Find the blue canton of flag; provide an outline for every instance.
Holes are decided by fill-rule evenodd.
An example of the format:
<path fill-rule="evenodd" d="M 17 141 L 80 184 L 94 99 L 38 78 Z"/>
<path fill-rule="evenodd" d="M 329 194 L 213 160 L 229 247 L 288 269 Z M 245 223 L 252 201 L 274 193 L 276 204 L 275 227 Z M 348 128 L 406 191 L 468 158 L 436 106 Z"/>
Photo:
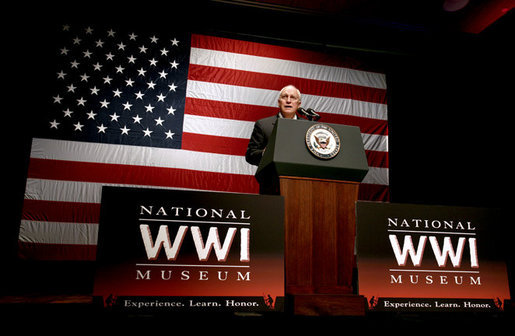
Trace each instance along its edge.
<path fill-rule="evenodd" d="M 55 92 L 51 98 L 51 108 L 40 136 L 47 138 L 169 148 L 180 148 L 181 144 L 190 44 L 190 37 L 186 34 L 157 34 L 108 28 L 103 29 L 98 26 L 73 27 L 65 24 L 62 29 L 61 45 L 56 52 L 58 60 L 55 75 Z"/>

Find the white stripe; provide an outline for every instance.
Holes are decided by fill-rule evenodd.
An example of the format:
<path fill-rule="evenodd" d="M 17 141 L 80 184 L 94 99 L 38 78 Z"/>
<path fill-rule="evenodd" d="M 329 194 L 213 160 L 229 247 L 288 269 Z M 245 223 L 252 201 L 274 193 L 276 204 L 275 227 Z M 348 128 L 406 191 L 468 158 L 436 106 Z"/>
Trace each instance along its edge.
<path fill-rule="evenodd" d="M 315 111 L 320 112 L 342 115 L 347 115 L 359 117 L 383 120 L 387 120 L 387 105 L 350 99 L 321 96 L 317 96 L 305 94 L 302 94 L 302 105 L 308 107 L 313 108 Z"/>
<path fill-rule="evenodd" d="M 100 204 L 102 187 L 105 186 L 139 188 L 143 188 L 177 190 L 183 190 L 204 191 L 209 192 L 210 190 L 190 188 L 168 187 L 140 185 L 104 183 L 69 181 L 41 179 L 28 178 L 25 191 L 25 199 L 46 201 L 67 202 L 92 203 Z"/>
<path fill-rule="evenodd" d="M 385 185 L 389 185 L 389 169 L 387 168 L 373 167 L 369 167 L 369 170 L 367 174 L 363 180 L 362 183 L 372 184 Z"/>
<path fill-rule="evenodd" d="M 122 187 L 145 188 L 167 189 L 174 190 L 199 190 L 197 189 L 140 185 L 100 183 L 54 180 L 29 178 L 26 185 L 25 196 L 26 199 L 47 201 L 68 202 L 93 203 L 101 203 L 101 196 L 102 186 L 117 186 Z M 362 183 L 388 185 L 389 168 L 369 167 L 369 171 Z"/>
<path fill-rule="evenodd" d="M 274 90 L 261 89 L 206 82 L 190 80 L 187 85 L 186 96 L 190 98 L 219 101 L 232 103 L 253 105 L 271 107 L 277 107 L 278 91 Z M 387 105 L 342 98 L 328 97 L 302 94 L 302 105 L 312 108 L 319 112 L 347 115 L 383 120 L 387 120 Z"/>
<path fill-rule="evenodd" d="M 28 178 L 26 184 L 25 195 L 25 199 L 36 200 L 70 202 L 97 203 L 100 204 L 101 198 L 101 191 L 102 185 L 108 185 L 110 184 L 92 183 L 69 181 L 64 181 L 41 179 Z"/>
<path fill-rule="evenodd" d="M 185 114 L 183 128 L 184 132 L 194 133 L 208 135 L 219 136 L 248 139 L 250 138 L 253 128 L 254 122 L 208 117 Z"/>
<path fill-rule="evenodd" d="M 123 184 L 102 183 L 88 182 L 53 180 L 28 178 L 25 191 L 25 199 L 49 201 L 68 202 L 93 203 L 101 204 L 101 197 L 102 187 L 106 186 L 140 188 L 148 188 L 178 190 L 199 190 L 193 189 L 172 187 L 150 186 L 143 185 Z"/>
<path fill-rule="evenodd" d="M 36 179 L 28 179 L 25 194 L 26 199 L 46 201 L 87 203 L 100 204 L 101 200 L 101 192 L 103 186 L 127 187 L 136 188 L 150 188 L 176 190 L 200 190 L 198 189 L 167 187 L 146 186 L 138 185 L 130 185 L 84 182 Z M 388 185 L 388 176 L 389 172 L 387 168 L 369 167 L 369 171 L 362 183 Z"/>
<path fill-rule="evenodd" d="M 384 89 L 386 88 L 386 80 L 384 74 L 370 72 L 341 67 L 323 65 L 251 55 L 197 48 L 192 48 L 190 55 L 190 63 L 200 65 L 255 72 L 295 77 L 316 80 L 340 83 L 345 83 L 369 87 Z"/>
<path fill-rule="evenodd" d="M 104 144 L 34 138 L 32 145 L 31 158 L 75 161 L 80 162 L 87 162 L 144 166 L 185 169 L 219 173 L 228 173 L 248 175 L 254 175 L 256 167 L 248 164 L 243 156 L 218 154 L 172 149 L 143 147 L 123 145 Z"/>
<path fill-rule="evenodd" d="M 22 220 L 20 226 L 19 241 L 31 243 L 52 244 L 72 244 L 93 245 L 97 245 L 98 229 L 98 224 L 86 223 L 74 223 L 52 222 L 46 222 L 26 220 Z"/>
<path fill-rule="evenodd" d="M 223 136 L 237 138 L 249 139 L 253 129 L 254 122 L 231 120 L 232 119 L 215 118 L 202 116 L 190 115 L 186 114 L 184 117 L 184 125 L 183 127 L 185 132 L 200 134 L 204 134 L 216 136 Z M 363 142 L 365 150 L 370 150 L 388 152 L 388 136 L 378 135 L 374 134 L 362 133 Z"/>
<path fill-rule="evenodd" d="M 388 136 L 382 135 L 363 133 L 361 133 L 364 145 L 365 150 L 372 150 L 377 151 L 388 152 Z"/>
<path fill-rule="evenodd" d="M 193 98 L 226 102 L 253 105 L 271 107 L 277 107 L 278 91 L 274 90 L 261 89 L 214 83 L 189 80 L 186 91 L 186 97 Z"/>

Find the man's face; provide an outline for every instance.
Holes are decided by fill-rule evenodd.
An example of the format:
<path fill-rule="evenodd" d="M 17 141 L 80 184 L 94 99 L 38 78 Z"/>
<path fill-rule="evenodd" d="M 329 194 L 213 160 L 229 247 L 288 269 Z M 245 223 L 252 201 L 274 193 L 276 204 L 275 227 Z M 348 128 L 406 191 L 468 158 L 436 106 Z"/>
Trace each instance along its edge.
<path fill-rule="evenodd" d="M 279 98 L 278 103 L 280 110 L 284 118 L 292 118 L 301 104 L 298 93 L 296 89 L 292 87 L 287 87 L 289 88 L 284 89 L 281 94 Z"/>

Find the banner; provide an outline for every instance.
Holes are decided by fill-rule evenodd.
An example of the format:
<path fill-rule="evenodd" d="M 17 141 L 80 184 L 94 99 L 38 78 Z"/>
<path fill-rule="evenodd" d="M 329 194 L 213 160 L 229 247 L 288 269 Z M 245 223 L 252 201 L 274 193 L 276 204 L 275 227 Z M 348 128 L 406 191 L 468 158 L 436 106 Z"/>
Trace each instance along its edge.
<path fill-rule="evenodd" d="M 494 311 L 503 310 L 503 301 L 510 298 L 506 267 L 503 259 L 499 216 L 495 209 L 368 202 L 357 202 L 357 244 L 359 293 L 367 298 L 369 309 L 379 311 Z"/>
<path fill-rule="evenodd" d="M 95 280 L 94 295 L 102 297 L 105 306 L 120 310 L 139 311 L 282 311 L 284 303 L 284 202 L 282 196 L 271 196 L 172 190 L 104 187 L 102 193 L 97 259 L 98 267 Z"/>

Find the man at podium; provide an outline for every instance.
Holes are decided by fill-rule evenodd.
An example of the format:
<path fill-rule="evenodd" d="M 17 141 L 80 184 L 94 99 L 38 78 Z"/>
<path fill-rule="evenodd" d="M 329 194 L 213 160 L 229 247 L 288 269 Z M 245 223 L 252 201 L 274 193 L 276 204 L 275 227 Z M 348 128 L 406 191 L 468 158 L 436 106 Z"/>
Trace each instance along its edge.
<path fill-rule="evenodd" d="M 256 121 L 248 146 L 246 153 L 246 161 L 251 164 L 257 166 L 260 162 L 277 119 L 282 118 L 297 119 L 297 115 L 296 113 L 301 104 L 301 93 L 294 85 L 288 85 L 281 89 L 278 100 L 279 113 L 276 115 Z"/>

